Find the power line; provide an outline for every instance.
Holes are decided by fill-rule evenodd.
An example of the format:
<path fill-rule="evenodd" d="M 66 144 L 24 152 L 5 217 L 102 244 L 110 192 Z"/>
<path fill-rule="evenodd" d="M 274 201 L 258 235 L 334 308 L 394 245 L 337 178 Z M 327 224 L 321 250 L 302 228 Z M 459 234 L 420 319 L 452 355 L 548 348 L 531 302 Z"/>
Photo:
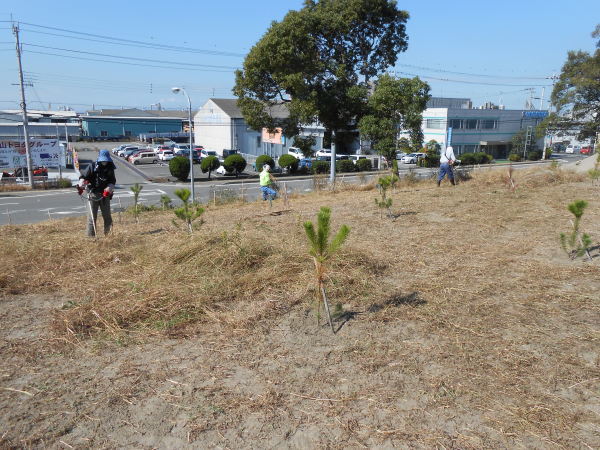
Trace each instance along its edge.
<path fill-rule="evenodd" d="M 480 85 L 499 86 L 505 86 L 524 87 L 528 86 L 530 87 L 534 86 L 543 87 L 550 87 L 550 85 L 532 84 L 519 84 L 499 83 L 479 82 L 475 81 L 461 80 L 456 80 L 444 78 L 438 78 L 434 77 L 426 76 L 400 71 L 390 71 L 393 73 L 400 73 L 405 75 L 414 76 L 426 79 L 430 79 L 440 81 L 459 83 L 468 84 Z"/>
<path fill-rule="evenodd" d="M 478 74 L 462 72 L 458 72 L 446 70 L 413 65 L 407 64 L 398 64 L 399 66 L 403 66 L 408 67 L 435 72 L 469 76 L 491 78 L 501 78 L 522 80 L 526 79 L 539 80 L 544 80 L 549 78 L 547 77 L 530 77 L 524 76 L 522 77 L 518 76 L 498 75 L 482 74 Z"/>
<path fill-rule="evenodd" d="M 131 60 L 164 64 L 182 65 L 187 66 L 199 67 L 217 69 L 227 69 L 234 70 L 239 67 L 211 65 L 192 63 L 177 62 L 134 57 L 128 56 L 122 56 L 76 50 L 55 47 L 29 43 L 22 43 L 25 45 L 46 49 L 89 55 L 96 56 Z"/>
<path fill-rule="evenodd" d="M 243 57 L 246 55 L 219 51 L 187 48 L 164 48 L 163 44 L 139 43 L 132 43 L 106 40 L 89 38 L 77 36 L 71 36 L 63 34 L 51 33 L 25 28 L 24 31 L 33 33 L 80 40 L 91 42 L 132 47 L 153 49 L 158 50 L 182 52 L 183 53 L 205 54 L 215 56 L 239 57 Z"/>
<path fill-rule="evenodd" d="M 150 46 L 154 48 L 160 48 L 166 50 L 173 50 L 200 53 L 205 53 L 220 56 L 245 57 L 244 54 L 222 51 L 198 49 L 187 47 L 152 43 L 141 41 L 114 37 L 71 30 L 34 24 L 25 22 L 19 22 L 22 24 L 39 28 L 69 33 L 112 41 L 146 46 Z"/>
<path fill-rule="evenodd" d="M 134 66 L 146 67 L 159 68 L 173 70 L 181 70 L 196 71 L 207 72 L 228 73 L 232 73 L 232 71 L 194 68 L 166 66 L 145 64 L 137 63 L 130 63 L 123 61 L 114 61 L 91 58 L 72 56 L 53 53 L 44 52 L 40 52 L 32 50 L 28 50 L 28 53 L 39 54 L 43 55 L 60 57 L 65 58 L 79 60 L 84 60 L 97 62 L 101 62 Z"/>

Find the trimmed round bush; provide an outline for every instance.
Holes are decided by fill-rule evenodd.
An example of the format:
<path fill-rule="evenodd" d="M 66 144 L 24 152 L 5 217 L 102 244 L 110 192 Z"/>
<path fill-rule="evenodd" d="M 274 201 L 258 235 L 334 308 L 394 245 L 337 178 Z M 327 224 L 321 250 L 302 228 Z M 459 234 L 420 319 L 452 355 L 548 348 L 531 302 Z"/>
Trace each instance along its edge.
<path fill-rule="evenodd" d="M 185 157 L 181 156 L 177 156 L 169 161 L 169 169 L 172 176 L 176 177 L 179 181 L 184 181 L 188 178 L 190 171 L 190 166 L 189 159 Z"/>
<path fill-rule="evenodd" d="M 201 169 L 203 173 L 204 173 L 218 169 L 220 165 L 220 163 L 217 157 L 215 156 L 209 156 L 207 157 L 202 159 L 201 164 Z"/>
<path fill-rule="evenodd" d="M 223 165 L 225 169 L 228 173 L 235 173 L 236 177 L 246 168 L 247 163 L 245 159 L 241 155 L 237 154 L 232 154 L 227 157 L 224 161 Z"/>
<path fill-rule="evenodd" d="M 352 161 L 348 160 L 340 160 L 336 161 L 336 171 L 339 173 L 345 173 L 354 172 L 356 169 L 355 165 Z"/>
<path fill-rule="evenodd" d="M 261 171 L 264 164 L 268 164 L 271 168 L 272 170 L 275 166 L 275 162 L 272 157 L 271 157 L 267 155 L 261 155 L 256 159 L 255 166 L 256 164 L 256 169 L 257 171 Z"/>
<path fill-rule="evenodd" d="M 317 161 L 319 160 L 312 162 L 312 173 L 315 174 L 324 174 L 329 173 L 330 169 L 330 163 L 327 161 Z"/>
<path fill-rule="evenodd" d="M 59 178 L 57 184 L 58 184 L 58 188 L 68 188 L 72 187 L 72 180 L 65 178 Z"/>
<path fill-rule="evenodd" d="M 474 153 L 466 153 L 462 154 L 458 157 L 463 165 L 473 165 L 477 163 L 476 158 Z"/>
<path fill-rule="evenodd" d="M 540 160 L 542 156 L 542 152 L 535 150 L 537 151 L 530 151 L 527 156 L 527 159 L 530 161 L 535 161 Z"/>
<path fill-rule="evenodd" d="M 372 169 L 372 162 L 370 159 L 366 158 L 367 159 L 359 159 L 356 163 L 356 167 L 358 171 L 371 171 Z"/>
<path fill-rule="evenodd" d="M 514 162 L 518 162 L 522 160 L 522 156 L 519 154 L 513 153 L 508 156 L 509 161 Z"/>
<path fill-rule="evenodd" d="M 295 173 L 297 169 L 299 164 L 299 160 L 291 154 L 284 154 L 279 157 L 278 161 L 278 165 L 283 169 L 288 169 L 288 173 Z"/>

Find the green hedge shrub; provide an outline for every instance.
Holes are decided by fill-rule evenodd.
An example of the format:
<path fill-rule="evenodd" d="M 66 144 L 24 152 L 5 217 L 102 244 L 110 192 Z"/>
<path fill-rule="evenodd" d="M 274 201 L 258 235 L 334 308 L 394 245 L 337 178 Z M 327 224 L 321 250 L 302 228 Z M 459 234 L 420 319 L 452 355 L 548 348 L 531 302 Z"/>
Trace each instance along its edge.
<path fill-rule="evenodd" d="M 350 160 L 339 160 L 337 161 L 336 162 L 336 172 L 341 173 L 345 173 L 354 172 L 356 169 L 355 164 Z"/>
<path fill-rule="evenodd" d="M 372 169 L 372 162 L 371 160 L 367 158 L 368 159 L 359 159 L 356 163 L 356 167 L 358 171 L 371 171 Z"/>
<path fill-rule="evenodd" d="M 208 177 L 210 180 L 211 172 L 219 168 L 220 167 L 220 163 L 217 157 L 215 156 L 209 156 L 207 157 L 202 159 L 201 164 L 201 169 L 203 173 L 209 172 L 208 173 Z"/>
<path fill-rule="evenodd" d="M 261 171 L 264 164 L 268 164 L 271 168 L 271 169 L 275 168 L 275 162 L 272 157 L 271 157 L 267 155 L 261 155 L 256 159 L 255 166 L 256 164 L 256 169 L 257 171 Z"/>
<path fill-rule="evenodd" d="M 312 173 L 315 174 L 324 174 L 329 173 L 330 169 L 330 162 L 326 161 L 313 161 L 312 166 Z"/>
<path fill-rule="evenodd" d="M 532 151 L 528 152 L 527 159 L 530 161 L 535 161 L 540 160 L 542 156 L 542 153 L 543 152 L 535 150 L 537 151 Z"/>
<path fill-rule="evenodd" d="M 236 177 L 246 168 L 247 163 L 245 159 L 241 155 L 237 154 L 230 154 L 224 161 L 223 165 L 225 169 L 228 173 L 235 173 Z"/>
<path fill-rule="evenodd" d="M 181 156 L 177 156 L 169 161 L 169 168 L 171 175 L 177 178 L 178 180 L 183 181 L 187 180 L 190 172 L 190 166 L 189 159 L 185 157 Z"/>
<path fill-rule="evenodd" d="M 522 156 L 520 154 L 512 153 L 508 156 L 509 161 L 514 162 L 518 162 L 522 160 Z"/>
<path fill-rule="evenodd" d="M 72 187 L 72 180 L 65 178 L 59 178 L 57 182 L 58 188 L 68 188 Z"/>
<path fill-rule="evenodd" d="M 466 153 L 462 154 L 457 158 L 461 160 L 461 164 L 466 165 L 484 164 L 488 164 L 492 162 L 493 158 L 492 156 L 484 152 L 478 152 L 476 153 Z"/>
<path fill-rule="evenodd" d="M 283 169 L 288 169 L 289 173 L 294 173 L 297 171 L 298 167 L 299 161 L 297 158 L 290 154 L 284 154 L 279 157 L 278 162 L 279 166 Z"/>

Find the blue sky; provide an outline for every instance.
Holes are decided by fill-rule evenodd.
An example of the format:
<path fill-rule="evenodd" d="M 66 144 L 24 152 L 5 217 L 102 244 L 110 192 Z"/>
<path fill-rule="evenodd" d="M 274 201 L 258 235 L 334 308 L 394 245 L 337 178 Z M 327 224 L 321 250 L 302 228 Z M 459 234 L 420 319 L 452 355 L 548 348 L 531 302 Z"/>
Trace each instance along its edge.
<path fill-rule="evenodd" d="M 170 86 L 181 85 L 187 89 L 194 107 L 200 107 L 210 96 L 230 97 L 233 80 L 232 68 L 241 66 L 244 55 L 266 30 L 272 20 L 281 20 L 287 11 L 301 7 L 302 0 L 234 0 L 182 2 L 107 0 L 100 2 L 53 2 L 30 0 L 26 2 L 6 0 L 0 4 L 0 21 L 14 19 L 21 22 L 21 40 L 24 45 L 23 63 L 27 76 L 34 86 L 27 88 L 29 108 L 68 105 L 79 111 L 99 107 L 131 106 L 148 108 L 159 102 L 168 109 L 188 107 L 184 97 L 170 93 Z M 568 50 L 577 49 L 593 51 L 595 42 L 589 35 L 600 20 L 600 5 L 597 0 L 579 0 L 572 2 L 531 0 L 492 2 L 457 0 L 453 1 L 397 1 L 400 8 L 408 11 L 411 17 L 407 25 L 409 44 L 407 52 L 400 54 L 395 69 L 402 76 L 418 75 L 431 85 L 433 96 L 470 97 L 476 106 L 488 101 L 497 103 L 501 100 L 509 108 L 523 108 L 529 86 L 535 88 L 535 97 L 540 97 L 543 85 L 550 86 L 551 82 L 543 78 L 560 72 Z M 19 103 L 18 78 L 13 36 L 8 22 L 0 22 L 0 56 L 4 70 L 0 72 L 0 109 L 17 108 Z M 196 49 L 193 53 L 138 46 L 107 44 L 92 35 L 110 36 L 118 39 Z M 549 97 L 551 87 L 545 87 L 545 98 Z M 69 31 L 83 32 L 89 35 L 73 34 Z M 161 64 L 146 60 L 161 60 Z"/>

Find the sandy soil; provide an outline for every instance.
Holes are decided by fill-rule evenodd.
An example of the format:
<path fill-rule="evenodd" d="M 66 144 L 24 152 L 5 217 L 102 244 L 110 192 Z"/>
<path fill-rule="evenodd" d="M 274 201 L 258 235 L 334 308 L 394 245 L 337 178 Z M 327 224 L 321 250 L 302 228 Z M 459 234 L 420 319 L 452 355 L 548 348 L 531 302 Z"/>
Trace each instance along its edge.
<path fill-rule="evenodd" d="M 597 242 L 599 233 L 597 189 L 586 182 L 527 188 L 522 177 L 521 192 L 513 195 L 493 180 L 489 184 L 399 191 L 395 198 L 405 199 L 395 221 L 382 219 L 373 205 L 373 191 L 293 200 L 293 208 L 310 218 L 319 204 L 333 204 L 337 222 L 348 222 L 357 237 L 348 243 L 353 254 L 385 259 L 385 263 L 374 267 L 383 286 L 370 301 L 360 301 L 359 294 L 341 306 L 334 336 L 322 320 L 319 328 L 306 298 L 264 295 L 260 302 L 230 301 L 210 319 L 155 334 L 133 326 L 127 333 L 115 333 L 110 326 L 88 338 L 57 333 L 56 320 L 72 306 L 73 296 L 10 293 L 0 298 L 0 448 L 350 448 L 600 448 L 600 252 L 595 248 L 593 262 L 569 260 L 558 247 L 556 228 L 566 226 L 565 201 L 580 196 L 591 199 L 586 225 Z M 262 227 L 298 227 L 298 217 L 285 215 L 260 218 Z M 360 280 L 350 279 L 351 268 L 339 267 L 332 272 L 330 284 L 344 283 L 360 291 Z M 224 318 L 268 310 L 272 312 L 248 323 Z M 441 231 L 453 223 L 451 240 Z M 221 214 L 247 214 L 244 207 Z M 349 291 L 333 286 L 332 297 Z M 56 223 L 47 227 L 53 233 L 63 232 Z M 140 227 L 157 228 L 147 218 Z"/>

